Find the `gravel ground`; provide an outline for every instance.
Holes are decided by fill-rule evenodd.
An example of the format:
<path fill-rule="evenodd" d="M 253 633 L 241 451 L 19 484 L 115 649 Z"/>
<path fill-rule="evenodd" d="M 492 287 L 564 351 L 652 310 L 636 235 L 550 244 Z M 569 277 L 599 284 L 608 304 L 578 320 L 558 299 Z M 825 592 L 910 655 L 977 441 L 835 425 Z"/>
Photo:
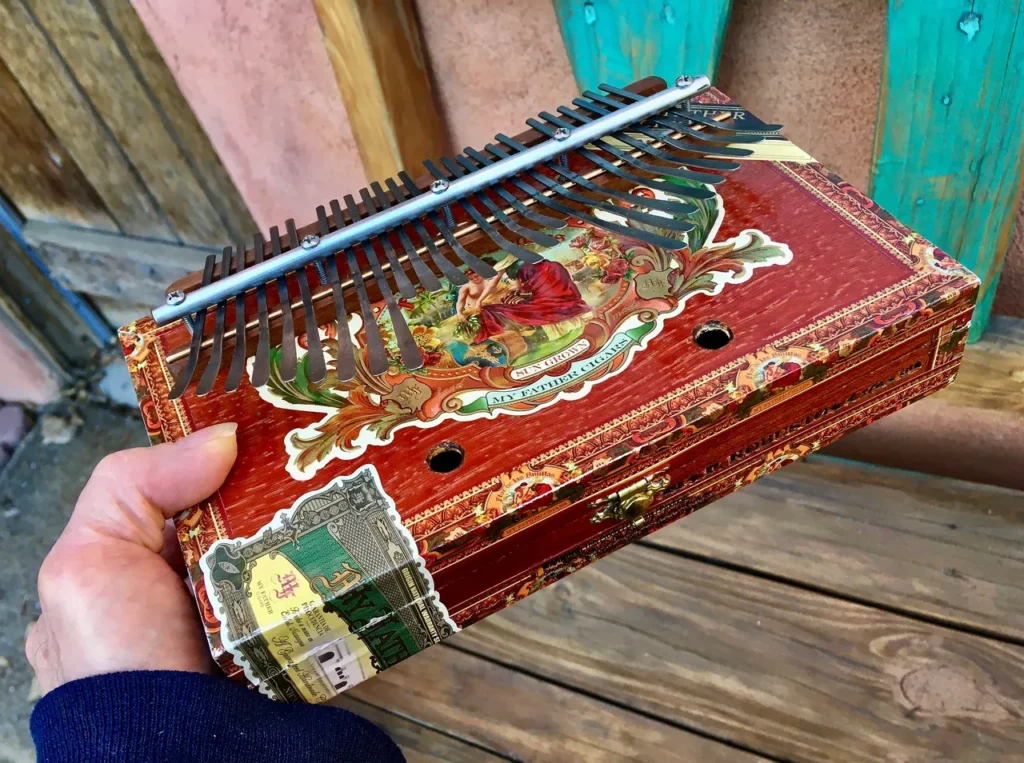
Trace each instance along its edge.
<path fill-rule="evenodd" d="M 75 416 L 39 416 L 35 426 L 0 468 L 0 583 L 0 763 L 18 763 L 35 760 L 27 725 L 35 699 L 32 672 L 23 652 L 26 629 L 38 616 L 36 576 L 39 565 L 63 528 L 80 491 L 97 462 L 107 453 L 148 443 L 142 423 L 137 418 L 97 405 L 80 407 Z"/>

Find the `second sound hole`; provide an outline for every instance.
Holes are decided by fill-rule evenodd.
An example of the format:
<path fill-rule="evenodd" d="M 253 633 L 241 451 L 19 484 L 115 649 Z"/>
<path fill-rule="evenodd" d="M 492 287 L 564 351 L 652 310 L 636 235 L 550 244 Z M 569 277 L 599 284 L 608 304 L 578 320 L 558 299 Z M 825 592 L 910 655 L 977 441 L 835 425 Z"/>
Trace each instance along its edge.
<path fill-rule="evenodd" d="M 697 345 L 703 349 L 712 350 L 720 349 L 729 343 L 733 337 L 733 333 L 727 325 L 718 321 L 710 321 L 705 323 L 698 325 L 694 331 L 694 339 Z"/>
<path fill-rule="evenodd" d="M 459 468 L 463 463 L 465 456 L 465 450 L 455 442 L 443 442 L 433 447 L 427 457 L 428 466 L 433 471 L 439 473 L 449 473 Z"/>

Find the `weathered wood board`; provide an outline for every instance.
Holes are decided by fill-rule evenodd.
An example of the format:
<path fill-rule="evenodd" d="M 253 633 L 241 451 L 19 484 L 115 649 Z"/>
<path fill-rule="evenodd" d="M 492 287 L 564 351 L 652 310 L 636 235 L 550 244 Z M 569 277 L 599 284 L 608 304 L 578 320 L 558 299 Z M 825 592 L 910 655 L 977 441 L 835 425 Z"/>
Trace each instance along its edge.
<path fill-rule="evenodd" d="M 0 60 L 0 143 L 3 147 L 3 159 L 0 163 L 0 189 L 24 216 L 43 220 L 60 221 L 107 230 L 117 229 L 104 204 L 70 156 L 38 114 L 6 65 Z"/>
<path fill-rule="evenodd" d="M 429 158 L 437 158 L 448 151 L 448 140 L 440 109 L 435 100 L 413 0 L 314 0 L 324 37 L 324 41 L 346 109 L 367 178 L 381 180 L 404 168 L 414 176 L 420 174 L 420 161 Z"/>
<path fill-rule="evenodd" d="M 877 124 L 871 187 L 871 197 L 909 226 L 957 257 L 983 280 L 970 339 L 979 339 L 987 323 L 1003 260 L 1009 244 L 1021 191 L 1024 155 L 1024 23 L 1019 23 L 1024 6 L 1020 0 L 890 0 L 888 8 L 888 38 Z"/>
<path fill-rule="evenodd" d="M 64 177 L 76 170 L 83 180 L 71 178 L 64 193 L 73 195 L 57 214 L 35 214 L 39 205 L 27 192 L 9 194 L 24 216 L 54 220 L 179 243 L 220 246 L 254 230 L 252 218 L 129 2 L 62 2 L 58 0 L 19 0 L 0 5 L 0 28 L 5 40 L 0 59 L 11 75 L 12 83 L 0 82 L 15 107 L 8 122 L 29 125 L 49 150 L 32 164 L 39 167 L 47 159 L 60 164 Z"/>
<path fill-rule="evenodd" d="M 936 395 L 936 400 L 952 405 L 996 411 L 1015 416 L 1024 416 L 1024 320 L 1000 316 L 993 316 L 983 337 L 968 347 L 955 383 Z"/>
<path fill-rule="evenodd" d="M 1024 747 L 1024 649 L 758 577 L 649 548 L 632 546 L 454 637 L 455 645 L 500 663 L 742 745 L 780 759 L 874 761 L 898 754 L 904 759 L 1009 760 Z"/>
<path fill-rule="evenodd" d="M 620 86 L 645 76 L 657 75 L 671 82 L 681 75 L 708 74 L 713 80 L 717 68 L 731 7 L 731 0 L 555 0 L 554 4 L 563 37 L 576 80 L 581 89 L 592 88 L 603 82 Z"/>
<path fill-rule="evenodd" d="M 823 457 L 814 457 L 731 495 L 681 523 L 672 525 L 648 539 L 650 544 L 723 563 L 832 594 L 881 605 L 899 611 L 1024 642 L 1024 492 Z"/>
<path fill-rule="evenodd" d="M 534 661 L 524 658 L 522 673 L 452 648 L 442 646 L 429 655 L 422 654 L 354 689 L 348 695 L 429 726 L 441 728 L 458 737 L 517 760 L 602 761 L 649 760 L 686 762 L 694 760 L 751 763 L 756 757 L 676 727 L 528 675 Z"/>

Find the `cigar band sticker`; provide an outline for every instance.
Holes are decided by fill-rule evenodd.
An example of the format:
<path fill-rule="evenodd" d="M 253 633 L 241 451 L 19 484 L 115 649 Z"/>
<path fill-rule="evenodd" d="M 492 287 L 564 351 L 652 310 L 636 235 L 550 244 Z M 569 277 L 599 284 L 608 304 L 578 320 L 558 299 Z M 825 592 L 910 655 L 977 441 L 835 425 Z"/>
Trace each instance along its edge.
<path fill-rule="evenodd" d="M 432 579 L 372 464 L 300 497 L 292 507 L 279 511 L 270 523 L 251 537 L 219 541 L 206 552 L 200 562 L 213 610 L 222 624 L 221 641 L 252 682 L 266 695 L 282 701 L 322 702 L 459 630 L 435 592 Z"/>

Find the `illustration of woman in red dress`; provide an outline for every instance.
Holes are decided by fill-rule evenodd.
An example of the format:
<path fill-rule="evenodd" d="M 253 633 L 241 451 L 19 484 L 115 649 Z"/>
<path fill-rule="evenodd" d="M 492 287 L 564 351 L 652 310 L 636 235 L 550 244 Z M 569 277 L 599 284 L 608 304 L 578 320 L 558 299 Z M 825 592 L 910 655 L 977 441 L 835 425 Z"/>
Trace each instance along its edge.
<path fill-rule="evenodd" d="M 497 291 L 497 279 L 486 280 L 472 273 L 470 282 L 460 289 L 458 312 L 461 318 L 467 312 L 466 308 L 478 310 L 481 325 L 473 341 L 479 343 L 517 327 L 548 327 L 568 321 L 575 325 L 579 322 L 571 319 L 587 320 L 591 313 L 591 308 L 583 299 L 568 270 L 559 261 L 545 260 L 534 264 L 522 264 L 511 284 L 511 288 L 504 300 L 488 302 L 486 298 Z"/>

